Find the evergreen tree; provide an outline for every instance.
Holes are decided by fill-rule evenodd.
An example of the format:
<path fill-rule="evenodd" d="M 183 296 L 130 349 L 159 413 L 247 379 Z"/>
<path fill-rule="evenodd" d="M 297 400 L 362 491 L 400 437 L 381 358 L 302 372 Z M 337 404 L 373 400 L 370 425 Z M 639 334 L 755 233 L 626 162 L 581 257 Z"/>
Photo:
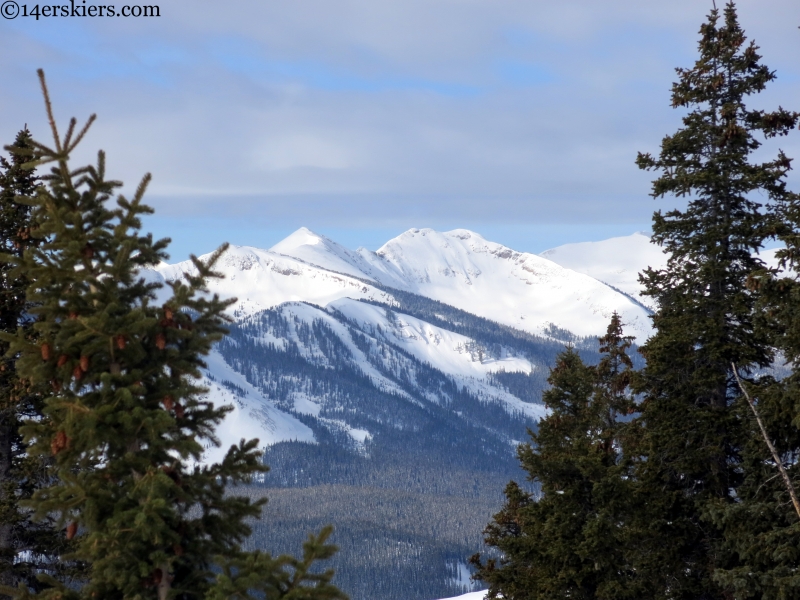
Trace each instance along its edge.
<path fill-rule="evenodd" d="M 781 181 L 773 211 L 777 236 L 786 245 L 776 253 L 781 265 L 776 269 L 764 269 L 751 275 L 749 284 L 758 299 L 756 325 L 765 330 L 775 348 L 779 351 L 778 359 L 790 367 L 789 375 L 779 380 L 772 376 L 751 377 L 743 385 L 755 407 L 741 406 L 742 420 L 748 429 L 748 436 L 742 451 L 742 483 L 737 490 L 737 502 L 718 506 L 711 514 L 723 533 L 724 549 L 738 559 L 731 568 L 716 570 L 715 580 L 736 598 L 792 599 L 800 597 L 800 574 L 796 571 L 800 552 L 797 542 L 800 531 L 800 518 L 790 493 L 798 494 L 798 459 L 800 452 L 800 285 L 800 195 L 787 191 L 785 181 Z M 762 424 L 772 449 L 764 438 Z M 756 410 L 761 423 L 756 422 Z"/>
<path fill-rule="evenodd" d="M 643 396 L 641 415 L 627 452 L 638 459 L 636 471 L 638 508 L 631 532 L 636 553 L 635 569 L 652 587 L 655 598 L 719 598 L 726 594 L 713 580 L 714 570 L 734 565 L 736 558 L 721 547 L 721 532 L 711 521 L 709 510 L 734 503 L 742 480 L 742 448 L 748 437 L 737 398 L 740 394 L 731 366 L 734 362 L 745 374 L 769 365 L 773 357 L 768 333 L 754 324 L 755 296 L 747 287 L 748 276 L 763 266 L 755 254 L 774 231 L 774 221 L 754 198 L 756 192 L 777 203 L 786 195 L 782 180 L 790 163 L 781 151 L 774 160 L 761 163 L 751 160 L 761 144 L 756 135 L 770 138 L 785 134 L 797 124 L 798 115 L 781 109 L 771 112 L 746 108 L 745 98 L 761 91 L 776 76 L 761 62 L 754 43 L 747 44 L 733 3 L 727 4 L 722 21 L 716 8 L 700 30 L 699 58 L 692 69 L 677 69 L 679 80 L 672 87 L 672 106 L 689 109 L 681 129 L 663 140 L 659 158 L 640 153 L 638 167 L 662 172 L 653 183 L 652 197 L 658 198 L 669 194 L 689 199 L 686 209 L 654 214 L 653 238 L 670 256 L 665 270 L 647 270 L 641 278 L 647 292 L 659 306 L 653 320 L 656 332 L 641 350 L 648 363 L 636 388 Z"/>
<path fill-rule="evenodd" d="M 626 511 L 627 464 L 620 452 L 620 439 L 624 426 L 619 418 L 632 411 L 634 405 L 629 391 L 632 363 L 626 352 L 632 339 L 623 335 L 619 317 L 615 312 L 605 337 L 600 338 L 602 359 L 596 367 L 586 366 L 574 350 L 569 349 L 560 355 L 548 381 L 552 386 L 542 397 L 552 411 L 540 424 L 537 433 L 531 432 L 532 443 L 521 445 L 518 451 L 521 464 L 540 491 L 535 495 L 524 491 L 513 481 L 505 488 L 506 504 L 486 529 L 486 543 L 500 551 L 502 558 L 482 561 L 479 554 L 470 559 L 477 568 L 475 578 L 489 584 L 489 597 L 522 600 L 562 597 L 581 599 L 638 597 L 631 595 L 633 573 L 627 566 L 620 535 Z"/>
<path fill-rule="evenodd" d="M 12 263 L 30 282 L 27 293 L 36 338 L 6 335 L 20 376 L 49 389 L 43 412 L 45 419 L 28 421 L 22 429 L 31 453 L 53 458 L 58 479 L 35 493 L 32 504 L 38 516 L 55 515 L 67 539 L 74 539 L 75 551 L 68 557 L 89 562 L 89 574 L 81 585 L 66 586 L 49 578 L 50 588 L 38 595 L 55 600 L 107 598 L 270 598 L 323 599 L 344 597 L 330 582 L 333 572 L 314 573 L 311 566 L 335 552 L 326 542 L 330 528 L 309 539 L 302 559 L 241 550 L 241 544 L 251 531 L 245 520 L 259 517 L 262 503 L 225 493 L 227 484 L 247 483 L 255 473 L 264 472 L 256 439 L 231 447 L 221 464 L 202 465 L 203 444 L 215 443 L 214 429 L 227 412 L 204 400 L 199 380 L 204 357 L 224 334 L 226 302 L 208 294 L 205 285 L 224 246 L 207 263 L 193 257 L 195 272 L 166 289 L 142 276 L 141 270 L 166 258 L 167 242 L 140 234 L 141 217 L 153 211 L 141 202 L 150 176 L 145 177 L 130 200 L 119 194 L 114 208 L 109 202 L 120 183 L 105 179 L 105 155 L 100 151 L 96 165 L 72 170 L 67 161 L 95 118 L 78 132 L 74 118 L 62 138 L 56 128 L 43 74 L 39 72 L 55 147 L 31 141 L 37 155 L 31 166 L 52 164 L 51 172 L 27 203 L 32 207 L 32 233 L 39 242 Z"/>
<path fill-rule="evenodd" d="M 55 531 L 47 519 L 40 523 L 33 521 L 29 510 L 20 507 L 20 502 L 29 499 L 35 489 L 46 482 L 49 472 L 47 461 L 27 455 L 19 431 L 21 419 L 41 416 L 41 399 L 26 382 L 18 378 L 12 358 L 0 358 L 0 584 L 14 586 L 21 581 L 30 586 L 37 586 L 36 573 L 44 570 L 64 578 L 68 569 L 56 558 L 66 547 L 64 537 Z M 30 207 L 18 202 L 21 197 L 32 195 L 37 185 L 35 172 L 22 166 L 30 158 L 12 150 L 8 159 L 0 156 L 0 252 L 18 257 L 36 241 L 31 236 Z M 28 282 L 24 276 L 11 275 L 12 265 L 0 262 L 0 330 L 14 334 L 22 326 L 25 336 L 33 333 L 26 317 L 25 289 Z M 25 128 L 16 135 L 14 148 L 31 151 L 30 132 Z M 8 351 L 8 343 L 0 341 L 0 357 Z"/>

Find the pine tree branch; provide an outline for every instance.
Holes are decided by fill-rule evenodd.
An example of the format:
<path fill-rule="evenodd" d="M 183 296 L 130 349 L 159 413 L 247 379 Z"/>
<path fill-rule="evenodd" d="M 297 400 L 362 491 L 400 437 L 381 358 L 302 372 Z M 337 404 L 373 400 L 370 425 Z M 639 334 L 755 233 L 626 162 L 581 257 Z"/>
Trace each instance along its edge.
<path fill-rule="evenodd" d="M 772 441 L 769 438 L 768 434 L 761 418 L 752 398 L 744 386 L 739 376 L 737 368 L 735 363 L 731 363 L 736 380 L 739 387 L 743 393 L 755 416 L 763 437 L 769 449 L 783 479 L 792 501 L 795 511 L 800 519 L 800 503 L 793 485 Z"/>
<path fill-rule="evenodd" d="M 39 78 L 44 99 L 49 122 L 56 146 L 56 151 L 60 154 L 62 150 L 60 139 L 54 117 L 51 103 L 43 69 L 38 69 L 37 74 Z"/>

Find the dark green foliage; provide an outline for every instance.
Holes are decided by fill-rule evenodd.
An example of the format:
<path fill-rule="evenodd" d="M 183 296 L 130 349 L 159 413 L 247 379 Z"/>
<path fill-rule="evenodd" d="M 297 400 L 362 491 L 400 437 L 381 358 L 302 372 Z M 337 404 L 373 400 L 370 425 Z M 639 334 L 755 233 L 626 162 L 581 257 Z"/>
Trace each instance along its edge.
<path fill-rule="evenodd" d="M 755 598 L 782 600 L 800 598 L 800 574 L 796 571 L 800 557 L 800 520 L 791 503 L 788 491 L 753 417 L 744 423 L 749 425 L 749 434 L 741 452 L 742 482 L 737 489 L 737 501 L 732 503 L 713 503 L 708 508 L 709 517 L 722 533 L 721 550 L 736 559 L 714 572 L 714 580 L 736 599 Z M 797 371 L 789 377 L 779 382 L 768 378 L 748 387 L 751 394 L 756 394 L 758 411 L 797 491 L 798 488 L 797 458 L 800 453 L 800 394 Z M 751 409 L 742 406 L 742 411 Z"/>
<path fill-rule="evenodd" d="M 58 555 L 65 550 L 67 544 L 62 535 L 53 529 L 51 521 L 33 522 L 29 510 L 21 508 L 20 502 L 30 498 L 35 490 L 46 483 L 50 475 L 47 460 L 26 455 L 26 447 L 19 432 L 20 420 L 41 416 L 41 398 L 25 380 L 20 380 L 15 370 L 13 357 L 5 357 L 9 343 L 0 340 L 0 402 L 0 584 L 14 586 L 21 582 L 37 587 L 36 571 L 46 571 L 59 578 L 67 578 L 72 566 L 57 560 Z M 18 202 L 21 198 L 33 195 L 38 181 L 34 170 L 22 167 L 31 157 L 24 153 L 32 151 L 28 129 L 24 129 L 17 134 L 8 159 L 0 156 L 0 252 L 20 258 L 24 251 L 36 243 L 31 234 L 30 207 Z M 0 265 L 0 330 L 15 334 L 19 326 L 29 339 L 33 334 L 26 312 L 25 288 L 28 284 L 26 277 L 12 274 L 12 265 L 4 261 Z"/>
<path fill-rule="evenodd" d="M 141 202 L 150 176 L 144 178 L 131 201 L 118 195 L 115 207 L 109 202 L 120 183 L 105 179 L 105 155 L 100 151 L 97 165 L 71 170 L 67 158 L 85 134 L 94 117 L 77 135 L 73 119 L 64 137 L 57 132 L 40 71 L 55 148 L 31 142 L 39 156 L 36 165 L 54 165 L 28 204 L 32 207 L 33 236 L 41 242 L 14 261 L 17 273 L 25 274 L 30 282 L 27 293 L 35 334 L 33 343 L 24 333 L 4 337 L 19 356 L 16 365 L 20 375 L 49 390 L 43 412 L 47 419 L 30 421 L 22 428 L 32 454 L 53 459 L 58 480 L 34 494 L 33 506 L 38 516 L 55 515 L 68 538 L 75 537 L 75 548 L 70 557 L 91 564 L 85 583 L 67 588 L 50 578 L 51 589 L 39 595 L 46 598 L 251 598 L 249 590 L 269 598 L 344 598 L 329 582 L 332 573 L 312 574 L 306 571 L 315 560 L 329 557 L 333 549 L 325 543 L 327 531 L 310 541 L 303 560 L 242 552 L 240 545 L 252 531 L 244 520 L 259 516 L 262 503 L 226 494 L 226 486 L 246 483 L 263 471 L 256 439 L 231 447 L 221 464 L 200 465 L 204 443 L 214 443 L 214 429 L 227 412 L 203 399 L 204 389 L 198 385 L 203 358 L 226 332 L 223 312 L 228 303 L 206 293 L 205 281 L 214 275 L 213 266 L 224 247 L 206 263 L 194 258 L 195 273 L 172 283 L 168 292 L 139 276 L 139 269 L 165 259 L 166 241 L 139 234 L 141 216 L 153 211 Z"/>
<path fill-rule="evenodd" d="M 796 570 L 800 558 L 800 519 L 791 504 L 789 493 L 749 408 L 742 403 L 742 418 L 748 431 L 747 441 L 742 449 L 742 482 L 737 490 L 738 502 L 714 506 L 709 512 L 724 534 L 724 548 L 738 559 L 731 568 L 717 570 L 714 578 L 737 598 L 791 599 L 800 597 L 800 576 Z M 781 181 L 781 194 L 775 194 L 776 204 L 771 208 L 776 221 L 777 236 L 786 246 L 777 253 L 781 264 L 778 270 L 763 269 L 752 274 L 748 283 L 758 299 L 756 325 L 763 330 L 779 353 L 777 358 L 789 368 L 788 375 L 778 380 L 772 377 L 754 378 L 747 384 L 761 418 L 796 491 L 798 487 L 798 458 L 800 451 L 800 291 L 797 276 L 800 270 L 800 196 L 785 189 L 785 182 Z"/>
<path fill-rule="evenodd" d="M 249 600 L 253 598 L 268 600 L 275 600 L 285 598 L 289 600 L 338 600 L 345 597 L 330 581 L 333 576 L 332 569 L 318 574 L 311 569 L 316 561 L 329 559 L 336 553 L 336 547 L 325 543 L 333 531 L 333 526 L 327 525 L 316 535 L 310 535 L 303 545 L 303 559 L 297 559 L 289 555 L 282 555 L 274 559 L 268 554 L 257 550 L 249 553 L 241 553 L 232 560 L 225 562 L 222 573 L 217 578 L 217 582 L 205 599 L 210 600 Z"/>
<path fill-rule="evenodd" d="M 538 431 L 531 434 L 532 443 L 519 446 L 519 459 L 530 480 L 541 486 L 537 493 L 528 493 L 513 481 L 505 488 L 506 504 L 486 529 L 486 543 L 500 551 L 502 558 L 483 561 L 479 554 L 470 560 L 478 568 L 475 578 L 489 584 L 489 597 L 522 600 L 545 598 L 631 598 L 633 573 L 626 559 L 622 538 L 628 507 L 628 461 L 621 456 L 622 417 L 633 411 L 634 406 L 629 390 L 632 363 L 627 353 L 632 340 L 623 336 L 619 317 L 615 314 L 605 337 L 600 339 L 603 356 L 597 367 L 586 366 L 572 348 L 562 353 L 550 375 L 551 388 L 543 396 L 552 413 L 540 422 Z"/>
<path fill-rule="evenodd" d="M 774 218 L 754 199 L 756 192 L 774 205 L 786 199 L 784 179 L 791 163 L 781 151 L 773 161 L 753 162 L 752 155 L 762 144 L 755 136 L 770 138 L 788 133 L 797 123 L 798 115 L 781 109 L 770 113 L 746 108 L 746 96 L 760 92 L 774 77 L 739 27 L 734 4 L 727 4 L 722 19 L 715 8 L 701 29 L 700 56 L 692 69 L 678 69 L 679 81 L 672 86 L 672 106 L 690 109 L 679 132 L 664 138 L 659 158 L 640 153 L 636 163 L 642 168 L 658 170 L 662 175 L 652 183 L 654 198 L 669 194 L 689 199 L 686 209 L 654 214 L 653 239 L 671 255 L 665 270 L 647 270 L 642 277 L 647 292 L 659 306 L 653 320 L 656 332 L 641 350 L 648 363 L 636 387 L 643 396 L 642 411 L 627 449 L 637 460 L 637 509 L 632 533 L 636 552 L 635 567 L 651 587 L 655 598 L 723 598 L 730 589 L 729 583 L 714 580 L 715 569 L 734 568 L 743 557 L 725 550 L 718 520 L 711 520 L 709 510 L 719 511 L 736 502 L 743 482 L 743 454 L 750 443 L 759 444 L 734 379 L 731 364 L 736 363 L 745 374 L 768 367 L 773 357 L 768 329 L 755 326 L 756 297 L 747 286 L 748 276 L 764 266 L 755 254 L 776 230 Z"/>

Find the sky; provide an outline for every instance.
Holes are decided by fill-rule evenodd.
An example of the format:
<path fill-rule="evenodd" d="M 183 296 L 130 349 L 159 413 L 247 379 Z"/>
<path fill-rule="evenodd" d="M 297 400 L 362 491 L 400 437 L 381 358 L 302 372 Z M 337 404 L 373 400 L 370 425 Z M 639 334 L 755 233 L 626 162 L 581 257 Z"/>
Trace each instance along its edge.
<path fill-rule="evenodd" d="M 638 150 L 657 154 L 661 139 L 679 128 L 682 112 L 669 106 L 675 67 L 691 67 L 697 56 L 698 31 L 712 6 L 712 0 L 645 2 L 638 0 L 238 0 L 234 2 L 160 0 L 158 18 L 0 17 L 0 140 L 5 145 L 26 122 L 36 139 L 47 142 L 49 133 L 35 70 L 43 67 L 61 128 L 74 116 L 81 122 L 94 112 L 99 118 L 73 158 L 76 166 L 94 160 L 98 148 L 106 151 L 109 177 L 123 181 L 129 194 L 147 171 L 154 177 L 145 198 L 157 211 L 144 225 L 159 237 L 171 236 L 173 260 L 210 251 L 224 241 L 267 248 L 302 225 L 350 247 L 374 248 L 411 227 L 468 228 L 517 250 L 537 252 L 565 243 L 601 239 L 648 229 L 653 210 L 676 207 L 676 198 L 654 199 L 648 196 L 654 174 L 638 170 L 634 162 Z M 779 78 L 751 102 L 754 107 L 800 109 L 800 3 L 795 0 L 739 0 L 740 23 Z M 764 147 L 800 157 L 800 132 Z M 789 183 L 800 189 L 800 177 L 793 174 Z"/>

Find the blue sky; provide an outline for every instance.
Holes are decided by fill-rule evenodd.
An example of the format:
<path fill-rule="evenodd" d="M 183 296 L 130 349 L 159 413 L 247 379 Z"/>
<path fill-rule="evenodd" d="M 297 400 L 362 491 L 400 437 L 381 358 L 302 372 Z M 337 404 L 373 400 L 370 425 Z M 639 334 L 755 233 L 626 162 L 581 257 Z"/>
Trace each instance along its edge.
<path fill-rule="evenodd" d="M 0 139 L 10 141 L 24 122 L 43 140 L 47 132 L 34 69 L 45 68 L 59 120 L 98 113 L 98 120 L 74 160 L 89 161 L 98 148 L 106 149 L 110 174 L 132 189 L 145 171 L 154 174 L 148 198 L 157 211 L 145 227 L 173 239 L 173 258 L 209 251 L 222 241 L 267 247 L 302 225 L 349 245 L 372 248 L 411 227 L 470 228 L 517 249 L 537 252 L 561 243 L 610 237 L 647 229 L 653 209 L 675 206 L 673 198 L 655 201 L 648 197 L 650 174 L 638 171 L 633 162 L 638 150 L 657 152 L 661 138 L 679 127 L 681 113 L 669 107 L 669 90 L 678 66 L 690 67 L 696 55 L 697 30 L 711 7 L 711 0 L 644 1 L 638 0 L 297 0 L 290 1 L 161 2 L 161 18 L 21 18 L 0 21 Z M 777 71 L 778 80 L 752 104 L 800 109 L 800 4 L 795 0 L 742 0 L 737 4 L 746 33 L 759 44 L 766 64 Z M 800 156 L 800 133 L 779 143 L 790 156 Z"/>

